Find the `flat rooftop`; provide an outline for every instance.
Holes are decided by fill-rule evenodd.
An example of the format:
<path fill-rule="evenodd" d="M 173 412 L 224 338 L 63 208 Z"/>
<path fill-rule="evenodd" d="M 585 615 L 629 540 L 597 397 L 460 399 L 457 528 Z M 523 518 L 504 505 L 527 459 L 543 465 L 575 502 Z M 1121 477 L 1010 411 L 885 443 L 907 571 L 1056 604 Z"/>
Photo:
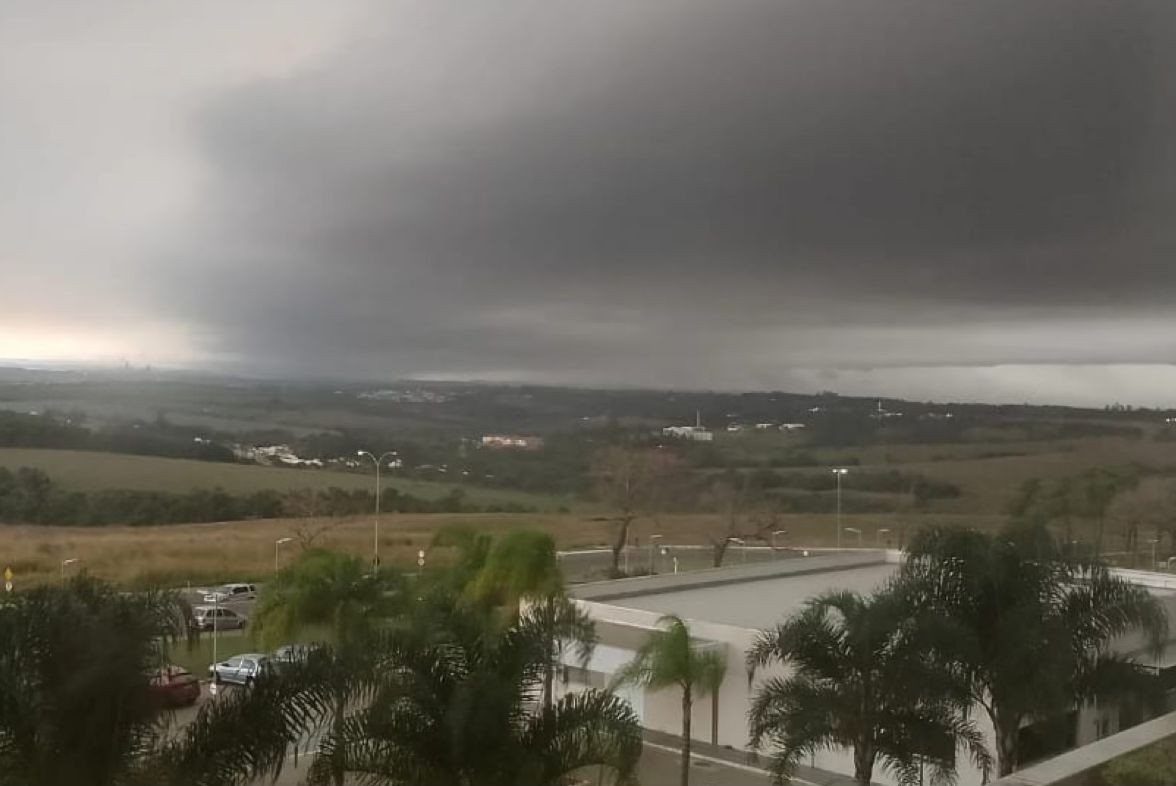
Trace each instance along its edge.
<path fill-rule="evenodd" d="M 751 629 L 770 628 L 801 608 L 807 599 L 828 591 L 845 590 L 867 593 L 880 587 L 895 574 L 899 567 L 896 560 L 890 561 L 885 550 L 831 554 L 695 572 L 588 584 L 572 588 L 572 595 L 577 598 L 663 614 L 673 613 L 685 618 Z"/>

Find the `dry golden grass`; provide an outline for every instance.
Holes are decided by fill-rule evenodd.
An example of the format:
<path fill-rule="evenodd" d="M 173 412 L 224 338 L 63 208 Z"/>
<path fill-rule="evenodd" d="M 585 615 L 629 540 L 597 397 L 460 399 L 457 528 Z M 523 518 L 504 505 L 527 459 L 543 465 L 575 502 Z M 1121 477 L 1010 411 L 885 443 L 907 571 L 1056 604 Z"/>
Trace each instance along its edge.
<path fill-rule="evenodd" d="M 306 532 L 329 526 L 313 543 L 361 555 L 371 554 L 373 529 L 371 516 L 335 520 L 289 519 L 152 527 L 66 528 L 62 527 L 0 526 L 0 565 L 11 566 L 20 587 L 59 579 L 62 560 L 75 558 L 81 561 L 67 570 L 81 569 L 126 586 L 205 584 L 232 580 L 263 579 L 273 571 L 275 541 L 288 536 L 296 540 L 280 547 L 283 562 L 306 543 Z M 381 522 L 381 556 L 386 563 L 413 566 L 418 549 L 427 548 L 435 532 L 447 524 L 464 524 L 492 534 L 523 528 L 551 532 L 561 549 L 602 546 L 610 540 L 610 523 L 579 515 L 452 514 L 406 515 L 386 515 Z M 881 541 L 893 545 L 918 526 L 933 523 L 994 527 L 1002 523 L 1001 517 L 878 514 L 843 516 L 843 526 L 861 528 L 863 545 L 874 545 L 879 528 L 889 529 Z M 643 544 L 654 531 L 664 536 L 664 544 L 706 544 L 709 536 L 722 531 L 719 517 L 708 515 L 665 515 L 636 521 L 631 535 Z M 781 517 L 779 527 L 788 530 L 787 544 L 800 546 L 831 546 L 835 541 L 835 517 L 828 515 L 794 515 Z M 856 546 L 858 536 L 846 533 L 842 543 Z"/>

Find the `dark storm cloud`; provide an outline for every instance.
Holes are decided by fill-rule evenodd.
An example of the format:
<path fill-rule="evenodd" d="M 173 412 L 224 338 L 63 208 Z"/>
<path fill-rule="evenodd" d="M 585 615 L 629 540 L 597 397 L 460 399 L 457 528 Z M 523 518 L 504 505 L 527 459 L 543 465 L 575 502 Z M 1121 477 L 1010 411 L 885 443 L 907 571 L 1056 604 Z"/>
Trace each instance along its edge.
<path fill-rule="evenodd" d="M 189 319 L 205 325 L 212 352 L 277 368 L 338 373 L 470 374 L 716 386 L 788 382 L 791 368 L 1032 362 L 1172 361 L 1169 310 L 1176 288 L 1174 208 L 1174 7 L 1165 2 L 747 2 L 592 3 L 515 2 L 459 11 L 423 4 L 378 9 L 348 45 L 310 68 L 229 91 L 208 103 L 192 131 L 210 173 L 200 212 L 170 258 L 185 264 L 186 275 L 162 277 Z"/>

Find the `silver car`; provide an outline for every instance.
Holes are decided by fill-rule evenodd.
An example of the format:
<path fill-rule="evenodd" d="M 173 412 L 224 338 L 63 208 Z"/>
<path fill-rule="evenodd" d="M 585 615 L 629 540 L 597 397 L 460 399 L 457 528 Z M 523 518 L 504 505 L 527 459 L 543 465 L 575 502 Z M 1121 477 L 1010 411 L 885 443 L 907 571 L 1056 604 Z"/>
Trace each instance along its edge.
<path fill-rule="evenodd" d="M 210 631 L 236 630 L 245 628 L 247 624 L 247 617 L 229 608 L 214 606 L 198 606 L 193 608 L 193 626 L 199 630 Z"/>
<path fill-rule="evenodd" d="M 257 596 L 256 585 L 243 583 L 225 585 L 204 595 L 203 599 L 205 603 L 223 603 L 237 601 L 254 600 Z"/>
<path fill-rule="evenodd" d="M 215 683 L 223 683 L 249 686 L 270 668 L 269 659 L 266 655 L 253 653 L 235 656 L 225 661 L 214 664 L 209 667 L 210 676 Z"/>

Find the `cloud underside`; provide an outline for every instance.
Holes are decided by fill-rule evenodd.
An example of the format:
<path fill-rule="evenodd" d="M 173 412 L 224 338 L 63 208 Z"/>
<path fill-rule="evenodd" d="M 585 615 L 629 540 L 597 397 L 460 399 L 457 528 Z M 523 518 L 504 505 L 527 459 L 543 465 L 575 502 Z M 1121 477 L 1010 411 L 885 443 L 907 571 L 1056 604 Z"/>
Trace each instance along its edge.
<path fill-rule="evenodd" d="M 886 376 L 886 369 L 1045 366 L 1165 363 L 1175 359 L 1176 231 L 1171 220 L 1176 192 L 1176 7 L 1164 2 L 777 2 L 555 3 L 519 1 L 458 10 L 425 3 L 372 6 L 332 50 L 298 68 L 236 85 L 200 101 L 184 133 L 201 171 L 197 196 L 170 233 L 150 244 L 146 280 L 132 311 L 166 302 L 168 316 L 188 327 L 203 357 L 274 371 L 375 376 L 428 375 L 726 387 L 818 383 L 821 373 L 851 385 L 929 384 L 921 371 Z M 1100 387 L 1097 374 L 1040 372 L 1036 385 Z M 999 395 L 1034 397 L 1033 377 L 1009 372 Z"/>

